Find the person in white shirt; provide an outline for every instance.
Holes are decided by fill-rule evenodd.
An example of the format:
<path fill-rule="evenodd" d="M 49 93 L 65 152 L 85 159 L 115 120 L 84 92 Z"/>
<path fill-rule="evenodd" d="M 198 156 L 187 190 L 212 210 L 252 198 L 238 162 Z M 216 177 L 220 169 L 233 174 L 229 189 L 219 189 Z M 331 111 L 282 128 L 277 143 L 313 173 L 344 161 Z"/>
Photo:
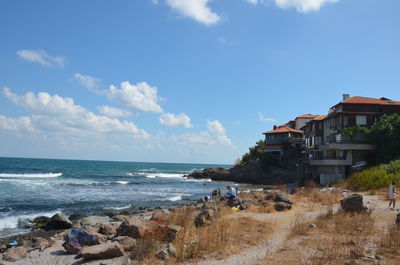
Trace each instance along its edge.
<path fill-rule="evenodd" d="M 389 201 L 389 206 L 390 208 L 392 204 L 393 205 L 393 209 L 395 209 L 396 197 L 396 191 L 395 182 L 391 182 L 393 183 L 389 186 L 388 190 L 390 202 Z"/>

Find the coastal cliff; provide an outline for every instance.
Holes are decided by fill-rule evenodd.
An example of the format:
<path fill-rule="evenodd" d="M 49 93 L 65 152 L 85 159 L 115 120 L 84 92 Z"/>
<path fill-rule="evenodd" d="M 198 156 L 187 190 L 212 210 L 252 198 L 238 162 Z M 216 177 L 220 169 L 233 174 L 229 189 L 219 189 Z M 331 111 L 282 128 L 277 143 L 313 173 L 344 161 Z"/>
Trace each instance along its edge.
<path fill-rule="evenodd" d="M 240 164 L 233 167 L 229 169 L 221 168 L 207 168 L 200 171 L 193 172 L 187 176 L 188 178 L 201 179 L 210 179 L 214 181 L 230 181 L 240 183 L 261 184 L 270 185 L 291 183 L 296 180 L 296 175 L 294 171 L 286 168 L 270 166 L 266 167 L 263 165 L 262 161 L 258 160 L 250 160 Z"/>

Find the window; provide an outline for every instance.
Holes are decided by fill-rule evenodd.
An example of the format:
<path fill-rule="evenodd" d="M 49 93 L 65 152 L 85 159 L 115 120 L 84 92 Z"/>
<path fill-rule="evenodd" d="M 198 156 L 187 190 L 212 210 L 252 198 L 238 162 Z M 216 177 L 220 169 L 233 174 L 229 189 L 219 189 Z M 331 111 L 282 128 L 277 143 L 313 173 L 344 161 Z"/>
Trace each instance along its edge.
<path fill-rule="evenodd" d="M 363 115 L 357 115 L 356 118 L 356 124 L 359 125 L 367 125 L 367 116 Z"/>
<path fill-rule="evenodd" d="M 343 126 L 346 127 L 348 126 L 348 116 L 343 116 Z"/>

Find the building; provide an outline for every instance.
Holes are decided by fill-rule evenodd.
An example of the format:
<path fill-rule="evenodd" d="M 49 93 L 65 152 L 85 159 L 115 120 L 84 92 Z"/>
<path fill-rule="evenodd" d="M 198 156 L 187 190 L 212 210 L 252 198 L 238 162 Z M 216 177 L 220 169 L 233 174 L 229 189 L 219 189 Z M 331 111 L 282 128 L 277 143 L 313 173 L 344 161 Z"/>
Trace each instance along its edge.
<path fill-rule="evenodd" d="M 265 153 L 269 153 L 278 158 L 281 158 L 284 154 L 284 150 L 290 146 L 294 145 L 296 146 L 304 144 L 303 136 L 303 132 L 299 130 L 294 129 L 287 127 L 280 127 L 274 126 L 273 130 L 263 133 L 265 136 Z"/>
<path fill-rule="evenodd" d="M 384 114 L 400 113 L 400 102 L 384 98 L 379 99 L 364 97 L 351 97 L 347 94 L 345 94 L 342 101 L 330 108 L 328 115 L 319 116 L 309 121 L 301 128 L 304 132 L 305 140 L 305 153 L 306 165 L 311 167 L 311 172 L 317 175 L 321 184 L 333 183 L 340 179 L 348 176 L 358 167 L 366 164 L 366 156 L 374 147 L 366 142 L 363 135 L 357 135 L 352 138 L 345 134 L 340 133 L 340 129 L 347 127 L 361 126 L 370 127 Z"/>

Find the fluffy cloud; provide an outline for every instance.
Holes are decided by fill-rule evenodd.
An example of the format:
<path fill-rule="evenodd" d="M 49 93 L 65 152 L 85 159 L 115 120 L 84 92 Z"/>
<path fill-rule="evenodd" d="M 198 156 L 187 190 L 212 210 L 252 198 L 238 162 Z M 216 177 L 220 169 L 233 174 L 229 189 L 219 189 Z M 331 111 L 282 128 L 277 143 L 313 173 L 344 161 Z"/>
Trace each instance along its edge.
<path fill-rule="evenodd" d="M 270 118 L 266 117 L 260 112 L 259 111 L 258 116 L 260 121 L 265 122 L 275 122 L 277 121 L 273 118 Z"/>
<path fill-rule="evenodd" d="M 51 56 L 47 54 L 44 50 L 20 50 L 15 53 L 19 56 L 19 57 L 25 60 L 32 62 L 38 63 L 44 66 L 50 67 L 53 66 L 62 67 L 64 66 L 65 58 L 60 56 Z"/>
<path fill-rule="evenodd" d="M 209 0 L 167 0 L 167 4 L 173 9 L 183 16 L 191 18 L 200 23 L 207 25 L 213 25 L 219 22 L 221 18 L 220 18 L 218 14 L 214 13 L 208 5 Z"/>
<path fill-rule="evenodd" d="M 305 13 L 312 11 L 316 11 L 320 9 L 325 4 L 338 2 L 340 0 L 273 0 L 278 7 L 283 8 L 294 8 L 300 12 Z M 245 1 L 254 5 L 262 3 L 268 3 L 266 2 L 270 0 L 245 0 Z"/>
<path fill-rule="evenodd" d="M 296 8 L 299 12 L 303 12 L 305 13 L 311 11 L 319 10 L 322 6 L 328 3 L 333 3 L 339 1 L 337 0 L 275 0 L 276 5 L 280 7 L 281 8 Z"/>
<path fill-rule="evenodd" d="M 177 127 L 190 128 L 194 126 L 191 124 L 191 120 L 186 114 L 182 113 L 181 113 L 177 115 L 170 113 L 165 113 L 161 115 L 159 119 L 160 124 L 167 127 Z"/>
<path fill-rule="evenodd" d="M 157 93 L 157 88 L 151 86 L 145 82 L 142 82 L 135 85 L 131 84 L 127 81 L 121 83 L 121 87 L 119 90 L 116 86 L 112 85 L 105 92 L 108 98 L 115 100 L 127 108 L 139 110 L 145 112 L 162 113 L 163 111 L 161 107 L 158 103 L 160 99 Z"/>
<path fill-rule="evenodd" d="M 4 116 L 5 115 L 0 115 L 0 130 L 17 131 L 15 132 L 28 131 L 34 131 L 34 128 L 29 117 L 11 118 Z"/>
<path fill-rule="evenodd" d="M 78 81 L 80 84 L 89 89 L 95 89 L 99 87 L 101 82 L 101 80 L 97 78 L 88 75 L 84 75 L 79 73 L 75 73 L 74 77 L 74 80 Z"/>
<path fill-rule="evenodd" d="M 64 98 L 57 95 L 51 95 L 43 92 L 36 95 L 31 92 L 21 95 L 14 94 L 9 88 L 4 88 L 3 93 L 7 99 L 17 105 L 25 108 L 31 115 L 30 117 L 13 118 L 9 118 L 2 116 L 2 120 L 6 121 L 6 127 L 10 130 L 19 130 L 22 128 L 33 131 L 48 133 L 74 134 L 80 136 L 84 135 L 110 133 L 119 133 L 131 135 L 137 137 L 148 137 L 148 135 L 144 130 L 140 129 L 134 124 L 128 121 L 122 121 L 108 117 L 96 115 L 83 107 L 75 104 L 72 98 Z"/>
<path fill-rule="evenodd" d="M 207 121 L 207 130 L 197 133 L 184 134 L 179 136 L 171 136 L 172 141 L 178 144 L 182 144 L 190 146 L 195 146 L 199 149 L 207 149 L 211 146 L 228 146 L 233 147 L 233 144 L 230 138 L 226 134 L 226 130 L 218 120 L 212 121 Z"/>
<path fill-rule="evenodd" d="M 128 117 L 132 116 L 132 112 L 131 112 L 127 110 L 116 108 L 104 105 L 100 106 L 97 107 L 97 108 L 100 114 L 104 115 L 105 116 L 116 118 L 123 117 Z"/>

